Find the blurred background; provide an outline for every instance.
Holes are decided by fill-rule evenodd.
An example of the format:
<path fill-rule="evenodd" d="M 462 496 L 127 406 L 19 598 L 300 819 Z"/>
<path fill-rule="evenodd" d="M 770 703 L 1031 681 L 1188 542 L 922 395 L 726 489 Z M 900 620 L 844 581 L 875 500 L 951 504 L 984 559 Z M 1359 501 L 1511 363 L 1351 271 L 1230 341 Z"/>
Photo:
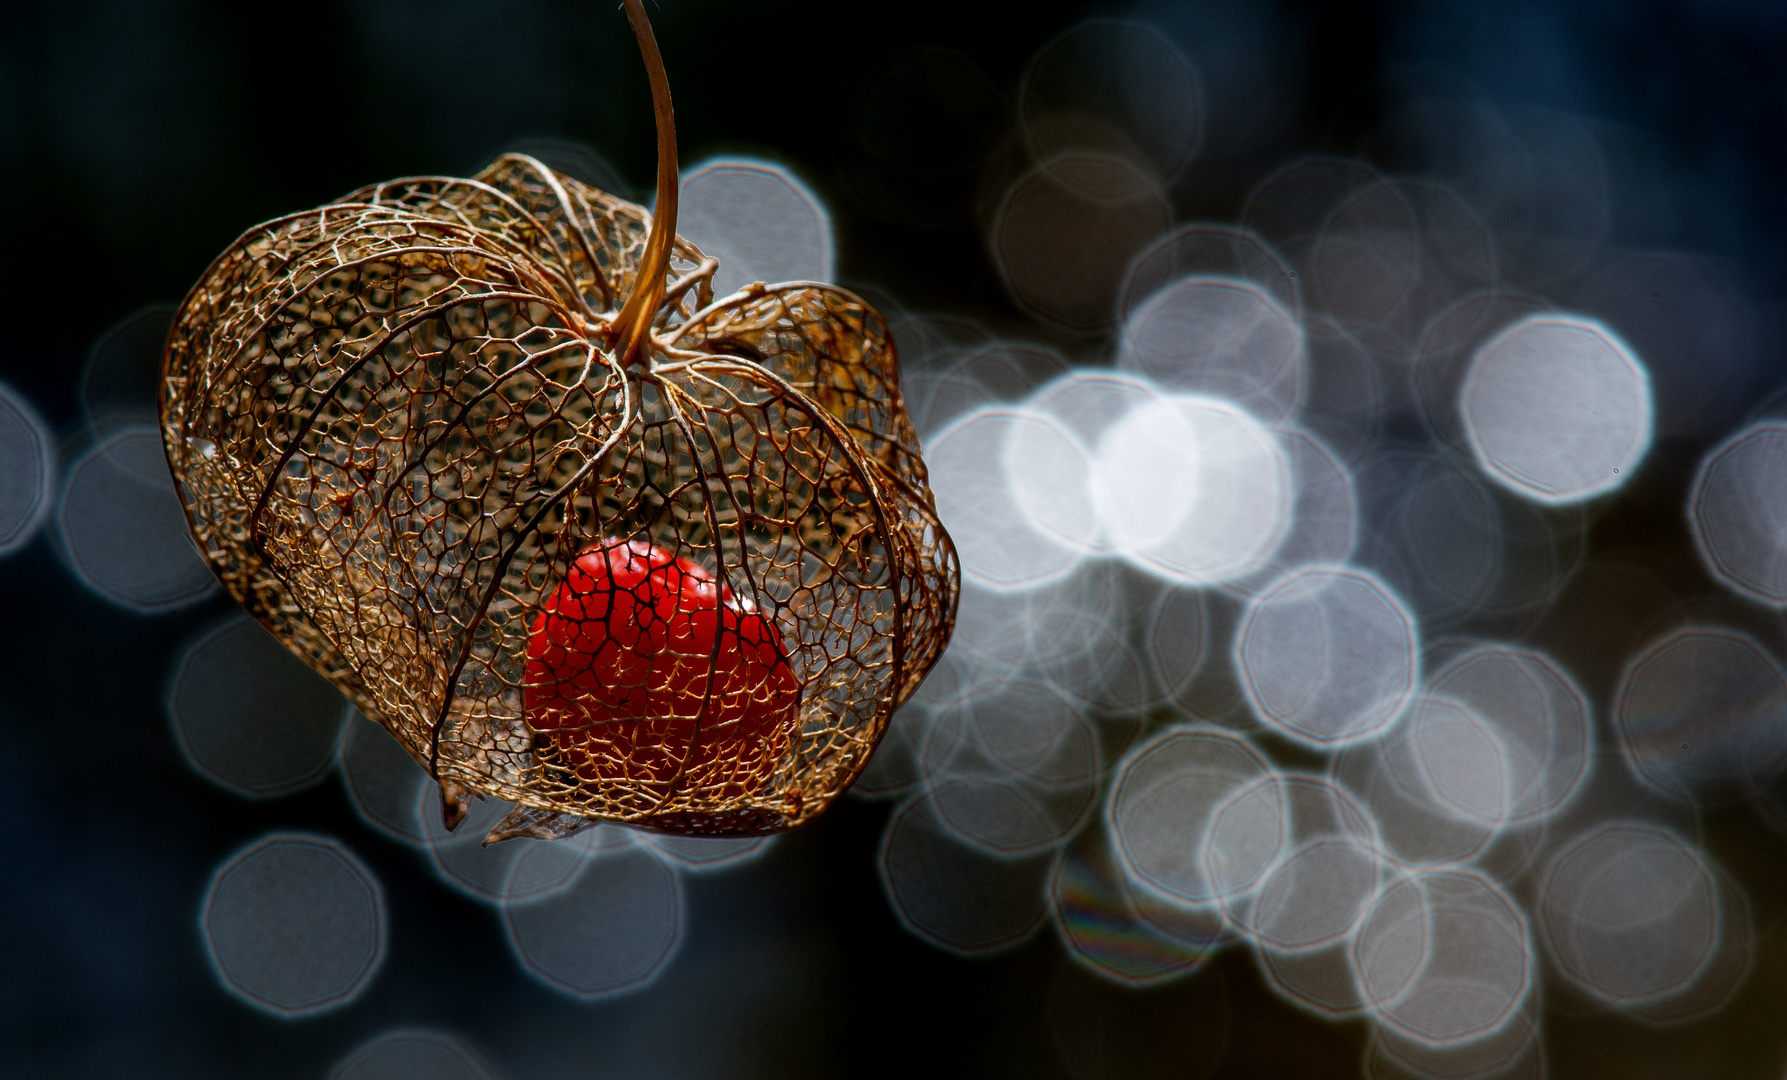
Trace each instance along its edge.
<path fill-rule="evenodd" d="M 155 368 L 173 304 L 244 228 L 388 177 L 470 173 L 514 149 L 624 196 L 648 202 L 654 150 L 648 89 L 624 15 L 604 3 L 380 0 L 296 8 L 118 0 L 11 6 L 0 23 L 0 293 L 21 321 L 0 339 L 0 784 L 17 811 L 0 859 L 0 1070 L 24 1077 L 647 1077 L 895 1075 L 1069 1077 L 1781 1077 L 1787 1070 L 1787 368 L 1783 362 L 1787 6 L 1738 0 L 1399 3 L 1179 2 L 873 7 L 665 0 L 652 11 L 675 97 L 685 183 L 681 233 L 723 261 L 719 285 L 816 278 L 858 290 L 889 318 L 944 519 L 961 547 L 965 581 L 958 637 L 853 792 L 814 825 L 764 843 L 687 842 L 602 827 L 563 844 L 476 845 L 499 806 L 447 836 L 419 768 L 224 598 L 190 547 L 153 427 Z"/>

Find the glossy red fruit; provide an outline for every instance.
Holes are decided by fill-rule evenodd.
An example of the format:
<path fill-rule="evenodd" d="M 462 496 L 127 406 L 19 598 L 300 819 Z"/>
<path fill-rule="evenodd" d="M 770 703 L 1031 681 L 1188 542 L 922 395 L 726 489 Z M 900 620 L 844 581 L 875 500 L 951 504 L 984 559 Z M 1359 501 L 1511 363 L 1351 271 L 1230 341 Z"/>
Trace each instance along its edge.
<path fill-rule="evenodd" d="M 668 793 L 682 787 L 712 785 L 717 794 L 746 799 L 762 786 L 785 756 L 797 725 L 801 685 L 788 662 L 776 624 L 735 596 L 705 568 L 643 541 L 613 541 L 583 550 L 532 625 L 523 698 L 527 721 L 536 732 L 550 733 L 564 761 L 588 787 L 624 780 Z"/>

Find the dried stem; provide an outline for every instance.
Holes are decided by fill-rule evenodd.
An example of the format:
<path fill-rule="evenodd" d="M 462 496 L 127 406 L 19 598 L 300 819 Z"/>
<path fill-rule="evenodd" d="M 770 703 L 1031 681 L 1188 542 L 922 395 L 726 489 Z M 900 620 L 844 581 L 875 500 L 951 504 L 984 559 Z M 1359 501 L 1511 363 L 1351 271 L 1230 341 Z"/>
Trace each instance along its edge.
<path fill-rule="evenodd" d="M 632 291 L 610 329 L 610 344 L 623 367 L 649 364 L 649 350 L 643 351 L 652 322 L 665 294 L 665 278 L 675 237 L 678 190 L 678 164 L 673 112 L 667 77 L 642 0 L 623 0 L 635 32 L 651 85 L 658 144 L 657 200 L 649 235 Z"/>

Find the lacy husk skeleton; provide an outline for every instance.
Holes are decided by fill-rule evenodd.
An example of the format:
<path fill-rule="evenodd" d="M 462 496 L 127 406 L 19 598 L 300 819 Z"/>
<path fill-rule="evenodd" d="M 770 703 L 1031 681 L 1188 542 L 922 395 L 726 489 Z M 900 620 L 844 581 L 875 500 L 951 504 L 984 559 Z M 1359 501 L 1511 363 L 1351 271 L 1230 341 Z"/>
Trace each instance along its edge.
<path fill-rule="evenodd" d="M 893 344 L 881 316 L 848 291 L 815 283 L 757 284 L 716 302 L 710 284 L 717 262 L 674 234 L 677 164 L 663 69 L 638 0 L 627 0 L 652 80 L 660 140 L 657 217 L 518 154 L 503 156 L 474 178 L 421 177 L 381 183 L 251 229 L 214 262 L 182 304 L 166 347 L 161 401 L 164 442 L 200 550 L 235 598 L 391 733 L 440 781 L 449 822 L 457 823 L 472 792 L 518 804 L 491 836 L 563 836 L 597 819 L 713 835 L 771 831 L 807 821 L 843 792 L 868 760 L 894 709 L 918 686 L 949 640 L 959 585 L 955 554 L 938 520 L 900 392 Z M 563 746 L 528 724 L 524 674 L 531 623 L 582 550 L 639 540 L 701 567 L 776 627 L 800 689 L 797 727 L 771 769 L 745 792 L 719 772 L 686 769 L 669 783 L 629 779 L 624 760 L 594 785 L 567 762 Z M 705 704 L 689 703 L 698 742 Z"/>

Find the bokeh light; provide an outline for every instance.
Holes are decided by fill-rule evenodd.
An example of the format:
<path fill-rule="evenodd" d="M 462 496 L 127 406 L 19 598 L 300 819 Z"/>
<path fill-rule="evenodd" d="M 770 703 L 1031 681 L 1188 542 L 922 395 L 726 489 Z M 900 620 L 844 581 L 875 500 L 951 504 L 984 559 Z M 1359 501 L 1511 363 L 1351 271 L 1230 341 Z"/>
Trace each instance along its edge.
<path fill-rule="evenodd" d="M 483 1057 L 464 1040 L 447 1032 L 415 1028 L 398 1028 L 384 1033 L 368 1041 L 340 1060 L 328 1074 L 328 1080 L 496 1080 L 497 1074 Z"/>
<path fill-rule="evenodd" d="M 1495 281 L 1494 241 L 1473 209 L 1448 188 L 1427 180 L 1382 178 L 1345 168 L 1320 175 L 1323 184 L 1345 180 L 1333 193 L 1339 196 L 1308 241 L 1301 254 L 1289 256 L 1307 278 L 1304 295 L 1310 306 L 1324 312 L 1371 347 L 1399 360 L 1406 356 L 1430 318 L 1461 293 L 1485 288 Z M 1295 212 L 1292 222 L 1308 211 Z"/>
<path fill-rule="evenodd" d="M 209 957 L 225 989 L 252 1006 L 284 1018 L 302 1017 L 346 1005 L 365 990 L 383 962 L 388 936 L 384 895 L 379 882 L 352 852 L 330 837 L 300 833 L 269 834 L 225 860 L 214 873 L 200 908 L 200 928 Z"/>
<path fill-rule="evenodd" d="M 1290 312 L 1260 286 L 1238 278 L 1186 277 L 1158 289 L 1129 316 L 1123 325 L 1117 363 L 1120 369 L 1146 376 L 1167 389 L 1227 399 L 1268 423 L 1288 418 L 1302 402 L 1305 360 L 1302 333 Z"/>
<path fill-rule="evenodd" d="M 1251 935 L 1271 947 L 1286 952 L 1319 949 L 1349 933 L 1374 897 L 1383 876 L 1383 859 L 1373 845 L 1340 837 L 1322 837 L 1305 842 L 1294 849 L 1264 882 L 1248 916 Z"/>
<path fill-rule="evenodd" d="M 1286 772 L 1267 775 L 1232 793 L 1212 817 L 1202 842 L 1206 878 L 1228 884 L 1220 903 L 1226 920 L 1240 935 L 1260 949 L 1281 952 L 1307 952 L 1332 946 L 1350 935 L 1385 882 L 1389 869 L 1375 823 L 1364 806 L 1341 786 L 1320 775 Z"/>
<path fill-rule="evenodd" d="M 1787 606 L 1787 513 L 1787 424 L 1772 421 L 1748 425 L 1708 452 L 1699 465 L 1688 499 L 1690 527 L 1702 561 L 1718 580 L 1747 598 L 1776 607 Z"/>
<path fill-rule="evenodd" d="M 1653 408 L 1648 372 L 1611 330 L 1590 319 L 1531 315 L 1502 330 L 1474 355 L 1461 389 L 1459 410 L 1472 451 L 1486 474 L 1520 495 L 1548 504 L 1570 503 L 1602 495 L 1628 480 L 1648 449 L 1652 437 Z"/>
<path fill-rule="evenodd" d="M 197 552 L 165 458 L 159 432 L 146 428 L 129 428 L 103 442 L 76 460 L 69 468 L 59 514 L 62 550 L 71 568 L 90 589 L 114 603 L 144 614 L 168 612 L 201 600 L 217 588 L 217 580 Z"/>
<path fill-rule="evenodd" d="M 1595 757 L 1591 708 L 1583 692 L 1557 663 L 1541 652 L 1516 646 L 1483 643 L 1464 648 L 1428 676 L 1428 691 L 1456 702 L 1492 729 L 1502 752 L 1497 761 L 1506 772 L 1508 801 L 1502 819 L 1509 821 L 1530 821 L 1552 814 L 1567 803 L 1585 781 Z"/>
<path fill-rule="evenodd" d="M 1174 935 L 1139 917 L 1129 887 L 1101 832 L 1088 831 L 1074 844 L 1059 852 L 1049 878 L 1049 902 L 1058 936 L 1072 958 L 1101 977 L 1131 988 L 1157 985 L 1193 974 L 1212 956 L 1220 935 Z"/>
<path fill-rule="evenodd" d="M 1467 706 L 1446 697 L 1424 695 L 1416 700 L 1394 737 L 1384 762 L 1393 780 L 1405 782 L 1405 791 L 1418 792 L 1417 798 L 1447 816 L 1491 828 L 1503 824 L 1512 813 L 1513 789 L 1509 748 L 1496 729 Z"/>
<path fill-rule="evenodd" d="M 1045 483 L 1027 484 L 1020 490 L 1034 493 L 1036 506 L 1029 509 L 999 464 L 1022 464 L 1010 448 L 1015 443 L 1049 452 L 1048 462 L 1071 469 L 1076 460 L 1088 472 L 1085 453 L 1044 417 L 1001 409 L 973 411 L 940 433 L 927 449 L 927 462 L 940 518 L 956 543 L 965 578 L 993 588 L 1025 587 L 1059 578 L 1071 571 L 1085 552 L 1072 538 L 1088 535 L 1078 524 L 1091 516 L 1075 514 L 1075 495 L 1090 509 L 1090 495 L 1084 478 L 1077 485 L 1071 471 L 1052 486 Z"/>
<path fill-rule="evenodd" d="M 1376 170 L 1363 160 L 1319 154 L 1290 161 L 1267 174 L 1253 185 L 1241 214 L 1241 223 L 1294 264 L 1303 264 L 1311 246 L 1321 237 L 1327 216 L 1348 196 L 1382 179 Z M 1302 279 L 1307 292 L 1307 274 Z"/>
<path fill-rule="evenodd" d="M 1288 459 L 1271 432 L 1246 412 L 1219 399 L 1174 395 L 1143 405 L 1126 414 L 1099 442 L 1091 471 L 1092 500 L 1102 532 L 1117 554 L 1138 566 L 1177 583 L 1193 585 L 1220 583 L 1257 571 L 1276 550 L 1289 527 L 1294 492 Z"/>
<path fill-rule="evenodd" d="M 1422 1045 L 1443 1046 L 1479 1040 L 1513 1021 L 1534 985 L 1534 964 L 1526 919 L 1512 898 L 1480 873 L 1435 869 L 1404 877 L 1379 894 L 1357 935 L 1351 952 L 1357 984 L 1375 1019 L 1397 1035 Z"/>
<path fill-rule="evenodd" d="M 503 916 L 515 957 L 526 971 L 553 989 L 583 1001 L 599 1000 L 642 989 L 665 971 L 683 941 L 685 902 L 680 878 L 664 861 L 641 845 L 627 843 L 586 862 L 565 886 L 528 899 L 512 899 L 503 906 Z"/>
<path fill-rule="evenodd" d="M 1220 876 L 1213 881 L 1206 864 L 1204 847 L 1212 823 L 1233 797 L 1272 773 L 1272 767 L 1254 747 L 1234 734 L 1209 726 L 1182 726 L 1166 730 L 1134 750 L 1117 768 L 1106 807 L 1105 826 L 1124 872 L 1132 884 L 1175 905 L 1192 908 L 1213 906 L 1228 891 L 1235 891 L 1237 882 Z"/>
<path fill-rule="evenodd" d="M 1726 932 L 1721 920 L 1720 881 L 1702 853 L 1675 833 L 1641 821 L 1615 820 L 1601 823 L 1560 848 L 1546 865 L 1537 912 L 1547 950 L 1561 974 L 1577 987 L 1613 1006 L 1630 1007 L 1652 1004 L 1686 992 L 1712 965 Z"/>
<path fill-rule="evenodd" d="M 1013 300 L 1038 320 L 1074 333 L 1092 333 L 1107 327 L 1112 322 L 1119 287 L 1132 256 L 1171 225 L 1171 208 L 1147 168 L 1128 157 L 1077 150 L 1059 154 L 1030 169 L 1007 189 L 992 223 L 989 240 L 994 261 Z"/>
<path fill-rule="evenodd" d="M 1465 1041 L 1436 1044 L 1404 1036 L 1392 1027 L 1374 1026 L 1360 1071 L 1367 1080 L 1487 1080 L 1542 1080 L 1548 1074 L 1541 1029 L 1534 1016 L 1534 1002 L 1530 998 L 1510 1020 L 1487 1035 Z"/>
<path fill-rule="evenodd" d="M 5 384 L 0 382 L 0 557 L 13 552 L 31 540 L 50 506 L 55 466 L 54 445 L 48 430 L 27 401 Z"/>
<path fill-rule="evenodd" d="M 1173 700 L 1182 693 L 1204 659 L 1204 600 L 1196 590 L 1175 585 L 1116 559 L 1091 560 L 1067 582 L 1036 597 L 1028 612 L 1032 627 L 1031 669 L 1083 709 L 1109 720 L 1133 718 Z"/>
<path fill-rule="evenodd" d="M 1419 680 L 1420 647 L 1417 625 L 1400 600 L 1375 575 L 1342 566 L 1314 566 L 1296 570 L 1273 583 L 1248 603 L 1234 642 L 1234 663 L 1255 716 L 1278 732 L 1309 746 L 1331 748 L 1379 736 L 1402 716 Z"/>
<path fill-rule="evenodd" d="M 1621 678 L 1611 713 L 1623 753 L 1639 778 L 1661 792 L 1683 798 L 1719 796 L 1771 777 L 1787 764 L 1787 671 L 1754 637 L 1721 627 L 1691 624 L 1673 629 L 1635 654 Z"/>
<path fill-rule="evenodd" d="M 717 158 L 706 162 L 682 176 L 677 219 L 679 233 L 721 264 L 713 282 L 716 298 L 724 297 L 753 282 L 833 281 L 835 256 L 830 214 L 816 195 L 785 166 L 754 159 Z"/>
<path fill-rule="evenodd" d="M 1298 428 L 1279 426 L 1273 432 L 1287 459 L 1293 491 L 1285 534 L 1269 557 L 1256 571 L 1224 582 L 1225 590 L 1249 597 L 1296 568 L 1313 564 L 1341 564 L 1348 561 L 1357 549 L 1360 516 L 1357 495 L 1351 471 L 1325 443 L 1314 434 Z"/>
<path fill-rule="evenodd" d="M 1097 514 L 1095 460 L 1074 435 L 1047 415 L 1030 412 L 1015 412 L 1007 422 L 1003 450 L 1004 476 L 1021 518 L 1037 531 L 1070 550 L 1084 553 L 1099 545 L 1099 522 Z"/>
<path fill-rule="evenodd" d="M 1091 19 L 1076 25 L 1042 47 L 1026 67 L 1018 89 L 1019 122 L 1025 145 L 1033 158 L 1045 161 L 1067 150 L 1090 149 L 1121 156 L 1142 167 L 1159 180 L 1170 181 L 1184 169 L 1198 149 L 1202 137 L 1204 101 L 1199 72 L 1173 41 L 1148 23 L 1113 19 Z M 1071 171 L 1061 176 L 1069 184 L 1079 182 Z"/>
<path fill-rule="evenodd" d="M 199 636 L 186 649 L 176 668 L 166 707 L 177 741 L 193 770 L 227 790 L 247 798 L 264 799 L 290 794 L 321 781 L 335 764 L 340 731 L 349 705 L 340 693 L 248 615 L 237 614 Z"/>
<path fill-rule="evenodd" d="M 1096 733 L 1075 705 L 1048 685 L 1025 680 L 1006 685 L 998 694 L 980 697 L 967 707 L 948 710 L 934 718 L 920 752 L 929 798 L 939 823 L 960 839 L 995 856 L 1025 856 L 1056 845 L 1072 834 L 1092 808 L 1102 765 Z"/>
<path fill-rule="evenodd" d="M 1030 407 L 1053 418 L 1076 436 L 1083 445 L 1095 448 L 1106 434 L 1124 417 L 1140 407 L 1158 401 L 1162 396 L 1160 388 L 1147 379 L 1105 368 L 1079 368 L 1069 371 L 1039 388 L 1027 402 Z"/>
<path fill-rule="evenodd" d="M 1186 278 L 1200 278 L 1238 280 L 1262 291 L 1279 307 L 1297 318 L 1303 311 L 1295 274 L 1272 247 L 1250 230 L 1238 226 L 1209 222 L 1180 225 L 1133 258 L 1120 291 L 1119 312 L 1124 321 L 1160 290 Z"/>
<path fill-rule="evenodd" d="M 1386 852 L 1405 865 L 1427 866 L 1461 863 L 1482 856 L 1505 826 L 1508 809 L 1509 770 L 1505 743 L 1482 717 L 1452 699 L 1424 694 L 1413 697 L 1402 721 L 1379 740 L 1349 746 L 1329 762 L 1329 774 L 1362 800 L 1379 827 Z"/>
<path fill-rule="evenodd" d="M 1253 950 L 1262 980 L 1276 996 L 1301 1010 L 1326 1020 L 1337 1020 L 1361 1015 L 1367 1006 L 1354 979 L 1350 956 L 1351 937 L 1324 948 L 1306 951 Z M 1345 880 L 1354 880 L 1349 873 Z"/>
<path fill-rule="evenodd" d="M 163 349 L 176 312 L 172 304 L 149 305 L 114 324 L 94 342 L 80 377 L 80 400 L 90 432 L 101 441 L 131 428 L 153 428 L 159 425 L 160 374 Z"/>
<path fill-rule="evenodd" d="M 964 956 L 990 955 L 1016 946 L 1034 934 L 1045 923 L 1048 913 L 1044 886 L 1049 867 L 1047 856 L 1018 859 L 995 858 L 956 839 L 939 822 L 925 799 L 906 803 L 891 816 L 883 836 L 879 859 L 881 880 L 895 914 L 910 932 L 941 949 Z"/>
<path fill-rule="evenodd" d="M 1545 613 L 1582 556 L 1585 522 L 1578 508 L 1555 510 L 1518 498 L 1481 479 L 1465 461 L 1445 452 L 1389 450 L 1376 455 L 1356 476 L 1364 525 L 1356 560 L 1375 569 L 1403 596 L 1429 632 L 1490 632 L 1513 636 L 1527 631 Z"/>

